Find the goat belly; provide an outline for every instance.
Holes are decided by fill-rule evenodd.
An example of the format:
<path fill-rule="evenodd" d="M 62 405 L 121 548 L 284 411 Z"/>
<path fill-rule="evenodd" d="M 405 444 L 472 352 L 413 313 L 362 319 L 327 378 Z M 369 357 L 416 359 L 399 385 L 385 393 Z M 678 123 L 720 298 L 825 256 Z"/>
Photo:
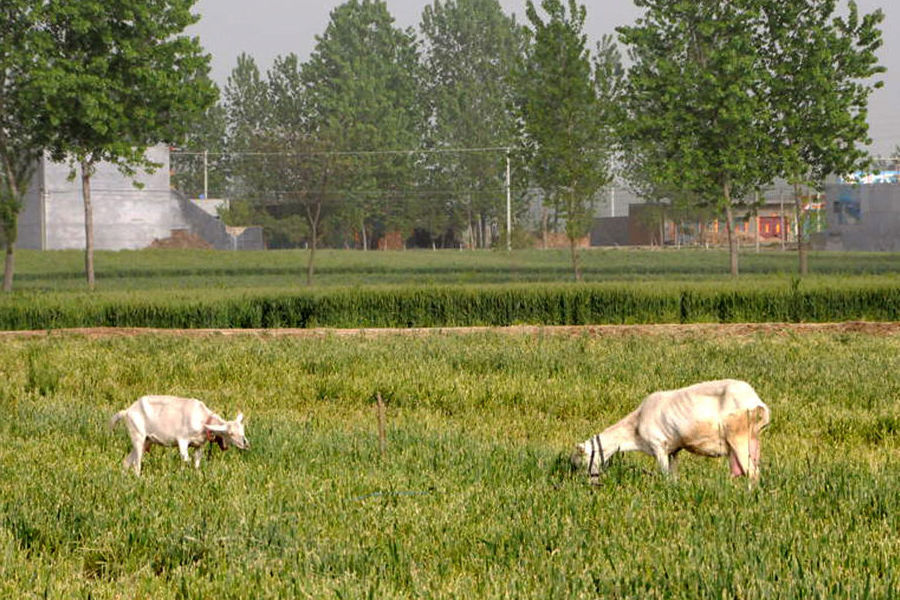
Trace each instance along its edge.
<path fill-rule="evenodd" d="M 727 450 L 725 442 L 722 436 L 720 424 L 703 421 L 693 424 L 683 432 L 681 442 L 682 446 L 689 451 L 699 455 L 711 457 L 716 457 L 724 455 Z"/>

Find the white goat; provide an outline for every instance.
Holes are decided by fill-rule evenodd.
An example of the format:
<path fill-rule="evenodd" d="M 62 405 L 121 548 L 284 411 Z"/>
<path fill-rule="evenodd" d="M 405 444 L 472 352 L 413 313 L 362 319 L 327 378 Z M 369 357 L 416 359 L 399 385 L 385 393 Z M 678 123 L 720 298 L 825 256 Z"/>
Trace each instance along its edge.
<path fill-rule="evenodd" d="M 201 400 L 171 396 L 148 395 L 140 397 L 128 408 L 117 413 L 111 418 L 110 427 L 114 426 L 123 418 L 134 449 L 123 460 L 123 468 L 133 467 L 136 474 L 140 476 L 142 455 L 154 444 L 165 446 L 177 446 L 184 461 L 189 461 L 188 447 L 196 448 L 194 455 L 194 467 L 199 468 L 203 447 L 208 442 L 215 442 L 224 450 L 233 445 L 241 449 L 250 449 L 245 436 L 242 413 L 238 413 L 235 420 L 229 422 L 212 412 Z"/>
<path fill-rule="evenodd" d="M 701 383 L 675 390 L 655 392 L 646 397 L 636 410 L 602 432 L 577 445 L 571 461 L 575 468 L 586 468 L 593 484 L 598 482 L 600 470 L 608 465 L 612 456 L 619 452 L 641 451 L 654 457 L 663 473 L 675 473 L 677 453 L 683 449 L 702 456 L 717 457 L 729 454 L 732 476 L 747 475 L 752 483 L 759 477 L 760 446 L 759 433 L 770 423 L 770 412 L 749 384 L 740 380 L 727 379 Z"/>

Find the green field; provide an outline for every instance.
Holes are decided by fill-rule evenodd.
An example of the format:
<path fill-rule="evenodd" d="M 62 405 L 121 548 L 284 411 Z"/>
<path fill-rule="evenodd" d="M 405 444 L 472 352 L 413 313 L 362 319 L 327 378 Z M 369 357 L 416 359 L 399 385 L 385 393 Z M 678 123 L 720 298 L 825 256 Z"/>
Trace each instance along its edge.
<path fill-rule="evenodd" d="M 425 250 L 389 251 L 319 250 L 316 256 L 316 285 L 322 287 L 341 286 L 569 282 L 572 278 L 569 250 L 464 251 L 452 250 L 431 251 Z M 207 250 L 96 251 L 97 291 L 237 289 L 295 289 L 305 287 L 307 252 L 300 250 L 228 252 Z M 728 281 L 728 251 L 695 249 L 596 249 L 582 250 L 584 280 L 590 282 L 668 280 L 673 281 Z M 43 291 L 84 291 L 83 251 L 32 251 L 18 250 L 15 289 Z M 813 276 L 888 276 L 895 279 L 900 273 L 900 256 L 894 253 L 861 253 L 811 252 L 810 267 Z M 746 248 L 741 254 L 741 271 L 751 282 L 773 277 L 788 280 L 798 271 L 796 253 L 766 250 L 758 254 Z"/>
<path fill-rule="evenodd" d="M 814 275 L 800 278 L 793 272 L 795 256 L 782 252 L 745 253 L 741 278 L 726 276 L 727 253 L 716 250 L 623 250 L 595 249 L 583 252 L 585 283 L 573 283 L 566 251 L 466 252 L 399 251 L 389 252 L 325 251 L 319 255 L 319 272 L 314 287 L 302 284 L 305 255 L 302 251 L 262 252 L 228 252 L 179 250 L 97 253 L 98 291 L 86 292 L 80 269 L 81 254 L 77 252 L 21 253 L 15 293 L 0 295 L 0 329 L 48 329 L 107 326 L 182 328 L 366 327 L 435 327 L 479 325 L 722 322 L 900 320 L 900 260 L 894 254 L 818 253 L 812 257 Z"/>
<path fill-rule="evenodd" d="M 684 337 L 627 335 L 612 337 L 438 333 L 421 337 L 282 338 L 150 336 L 91 339 L 66 334 L 30 339 L 4 338 L 0 348 L 0 597 L 96 598 L 724 598 L 891 598 L 900 594 L 899 337 L 837 334 Z M 723 376 L 748 379 L 772 409 L 772 425 L 764 434 L 761 484 L 752 491 L 730 480 L 726 461 L 685 456 L 675 482 L 659 476 L 650 457 L 632 455 L 616 461 L 598 488 L 568 473 L 558 459 L 579 442 L 625 414 L 648 392 Z M 106 428 L 110 415 L 146 392 L 198 396 L 228 417 L 243 409 L 252 451 L 210 452 L 199 473 L 179 462 L 177 451 L 155 449 L 145 458 L 143 478 L 120 471 L 120 461 L 130 448 L 124 431 Z M 387 400 L 387 456 L 379 457 L 373 397 L 378 392 Z"/>

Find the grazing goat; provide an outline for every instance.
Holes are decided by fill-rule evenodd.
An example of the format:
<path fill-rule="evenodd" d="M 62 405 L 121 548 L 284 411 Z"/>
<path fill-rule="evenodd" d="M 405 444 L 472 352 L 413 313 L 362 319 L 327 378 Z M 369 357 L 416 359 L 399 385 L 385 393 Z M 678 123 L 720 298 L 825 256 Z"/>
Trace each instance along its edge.
<path fill-rule="evenodd" d="M 238 413 L 236 420 L 228 421 L 213 413 L 201 400 L 171 396 L 149 395 L 140 398 L 128 408 L 117 413 L 111 418 L 110 428 L 124 419 L 133 447 L 123 461 L 123 468 L 133 467 L 136 474 L 140 476 L 142 455 L 153 444 L 165 446 L 177 446 L 184 461 L 189 461 L 188 447 L 196 448 L 194 455 L 194 467 L 199 468 L 203 445 L 207 442 L 215 442 L 224 450 L 232 445 L 242 449 L 249 449 L 250 445 L 245 436 L 242 413 Z"/>
<path fill-rule="evenodd" d="M 571 460 L 575 468 L 586 468 L 592 483 L 597 483 L 601 469 L 607 466 L 612 456 L 619 452 L 641 451 L 654 457 L 663 473 L 675 473 L 677 453 L 683 449 L 702 456 L 717 457 L 729 454 L 732 476 L 747 476 L 752 483 L 759 478 L 760 445 L 759 434 L 770 422 L 769 408 L 763 403 L 749 384 L 738 380 L 728 379 L 701 383 L 675 390 L 655 392 L 646 397 L 636 410 L 602 432 L 577 445 Z"/>

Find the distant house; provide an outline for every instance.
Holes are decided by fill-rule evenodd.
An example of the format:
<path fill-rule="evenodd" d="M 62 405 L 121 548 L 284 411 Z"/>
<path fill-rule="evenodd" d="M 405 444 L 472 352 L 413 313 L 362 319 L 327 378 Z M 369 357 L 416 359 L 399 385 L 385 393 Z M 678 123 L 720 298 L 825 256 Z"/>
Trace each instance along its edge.
<path fill-rule="evenodd" d="M 727 245 L 727 234 L 724 222 L 714 218 L 695 215 L 691 217 L 684 216 L 663 206 L 648 204 L 633 196 L 618 192 L 618 196 L 622 198 L 617 216 L 602 216 L 595 218 L 591 234 L 591 246 L 649 245 Z M 777 185 L 762 194 L 757 208 L 753 211 L 737 208 L 735 212 L 734 232 L 740 243 L 779 243 L 796 240 L 793 192 L 784 185 Z M 819 194 L 803 198 L 803 209 L 812 215 L 815 229 L 821 228 L 824 205 Z"/>
<path fill-rule="evenodd" d="M 170 188 L 169 148 L 158 144 L 147 151 L 148 159 L 161 165 L 154 173 L 139 173 L 133 178 L 124 176 L 111 164 L 101 162 L 91 180 L 95 248 L 111 250 L 148 248 L 155 240 L 171 237 L 174 232 L 186 231 L 201 237 L 216 249 L 260 249 L 264 247 L 261 227 L 248 227 L 236 234 L 228 231 L 220 220 Z M 39 162 L 19 218 L 17 247 L 27 249 L 83 249 L 85 244 L 84 206 L 79 172 L 70 180 L 71 167 L 67 164 L 54 162 L 45 156 Z M 133 181 L 139 182 L 143 187 L 135 187 Z"/>
<path fill-rule="evenodd" d="M 857 183 L 836 183 L 826 186 L 826 213 L 827 229 L 813 237 L 814 248 L 829 250 L 884 251 L 900 251 L 900 182 L 891 182 L 872 178 L 868 184 L 864 179 Z"/>

